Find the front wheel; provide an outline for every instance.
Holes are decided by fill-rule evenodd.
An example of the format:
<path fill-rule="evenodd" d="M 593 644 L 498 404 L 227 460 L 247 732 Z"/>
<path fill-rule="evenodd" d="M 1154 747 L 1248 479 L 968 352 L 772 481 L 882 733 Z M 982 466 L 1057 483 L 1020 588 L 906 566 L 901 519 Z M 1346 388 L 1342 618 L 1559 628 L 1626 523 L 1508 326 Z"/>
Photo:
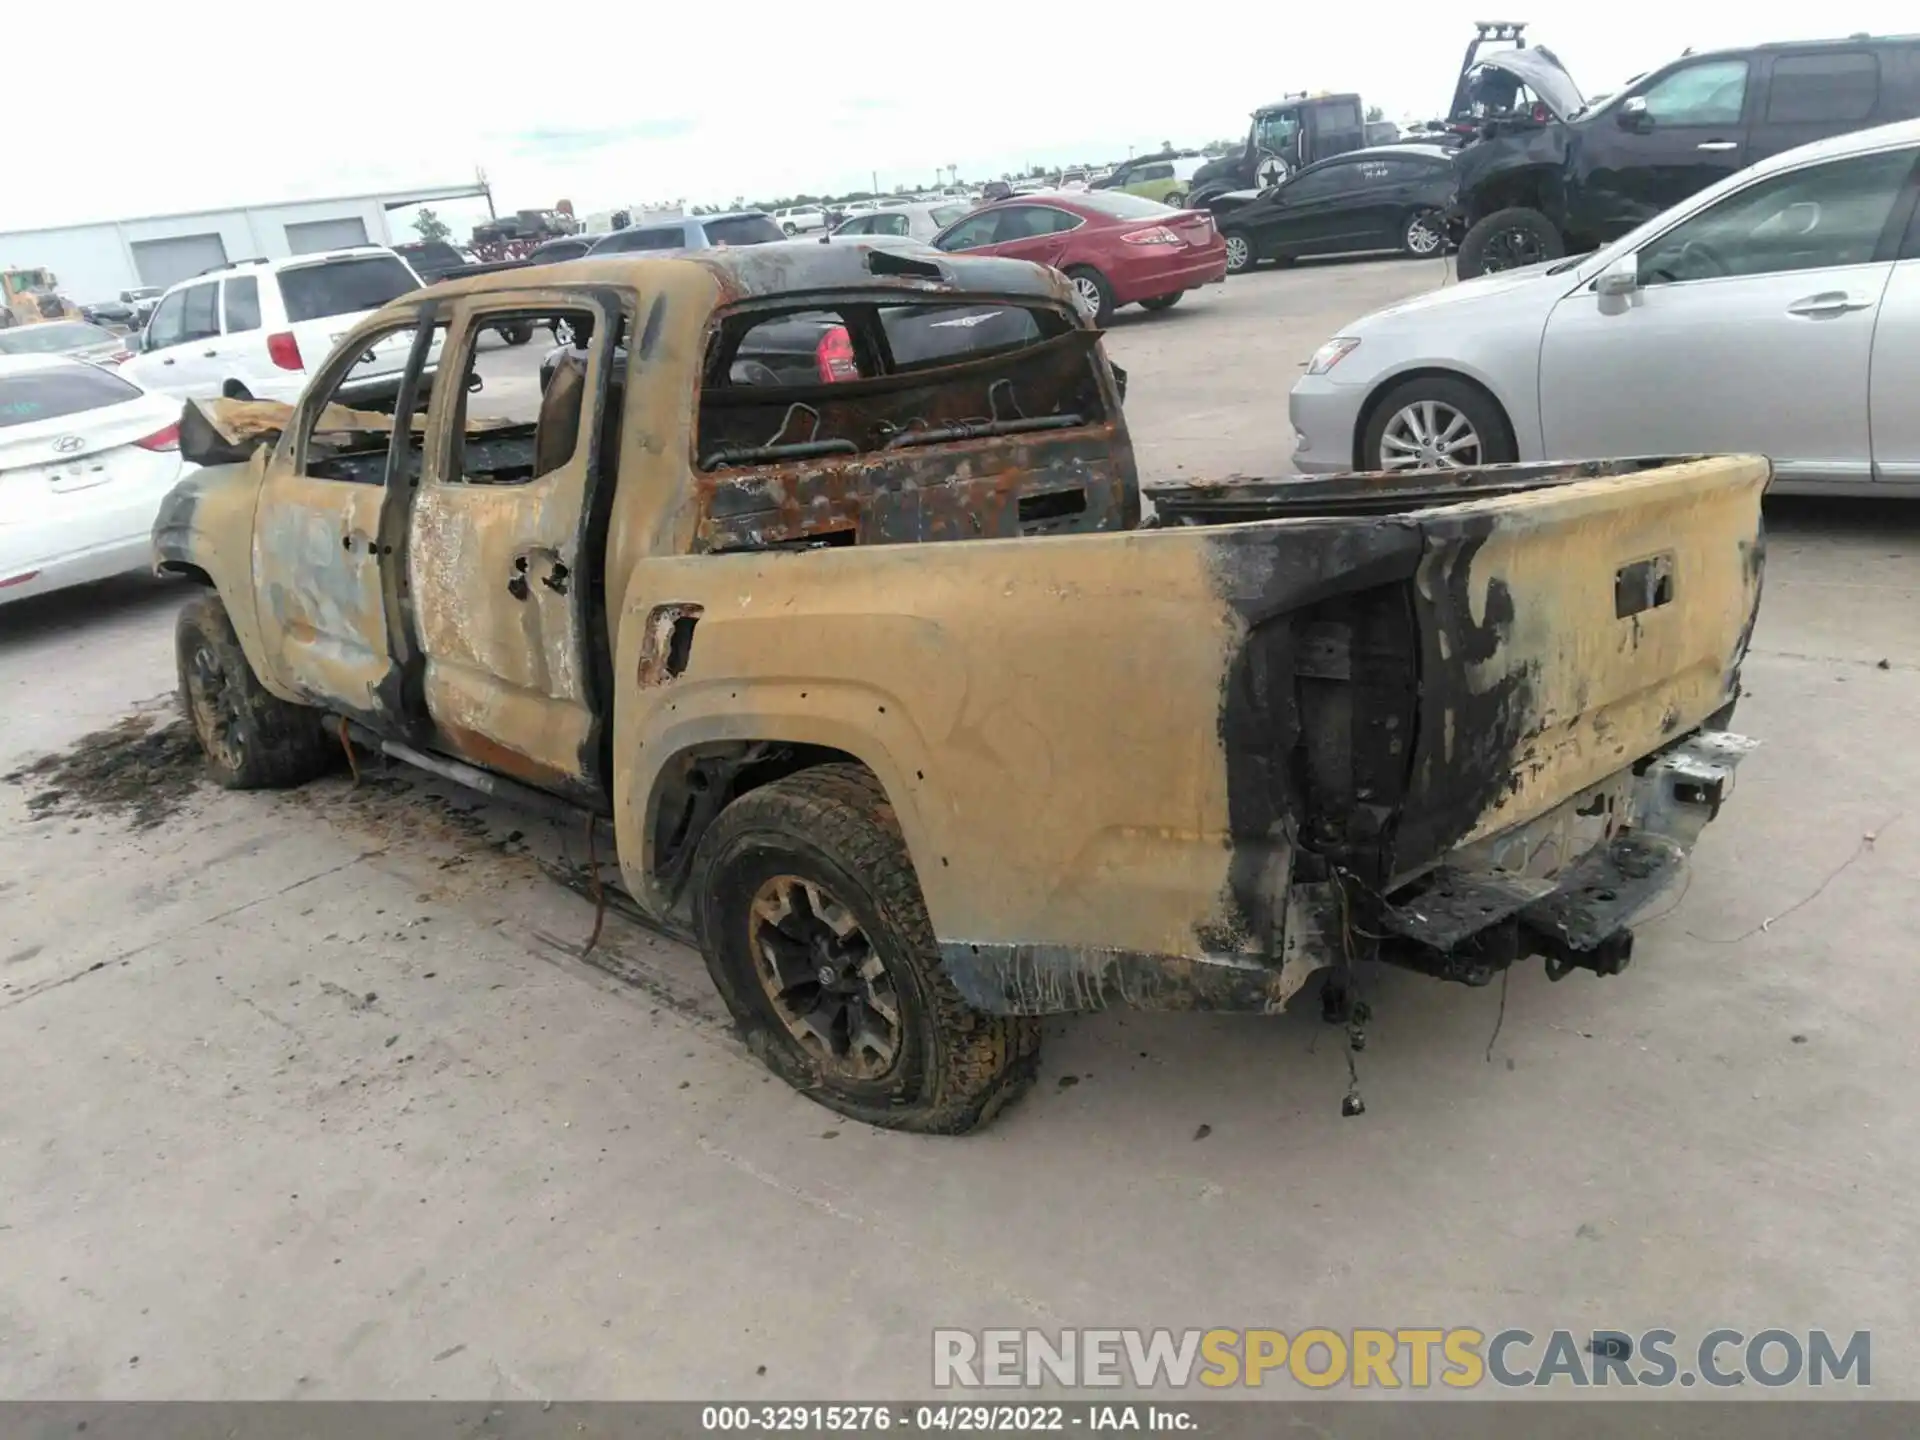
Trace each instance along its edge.
<path fill-rule="evenodd" d="M 1089 314 L 1097 327 L 1104 327 L 1110 322 L 1115 308 L 1111 288 L 1105 277 L 1092 267 L 1075 266 L 1065 272 L 1083 309 Z"/>
<path fill-rule="evenodd" d="M 1446 240 L 1443 217 L 1438 210 L 1424 209 L 1410 214 L 1404 223 L 1401 239 L 1401 247 L 1408 256 L 1415 258 L 1428 258 L 1443 252 Z"/>
<path fill-rule="evenodd" d="M 725 808 L 700 840 L 693 872 L 694 915 L 710 973 L 749 1047 L 780 1077 L 828 1108 L 878 1127 L 956 1135 L 983 1125 L 1030 1084 L 1037 1066 L 1040 1031 L 1036 1018 L 985 1015 L 966 1006 L 943 969 L 918 882 L 886 796 L 871 773 L 854 764 L 812 768 L 752 791 Z"/>
<path fill-rule="evenodd" d="M 1179 291 L 1169 294 L 1144 299 L 1140 303 L 1145 310 L 1157 312 L 1167 310 L 1177 303 L 1184 296 L 1185 291 Z"/>
<path fill-rule="evenodd" d="M 1390 471 L 1470 468 L 1512 462 L 1518 457 L 1505 416 L 1487 394 L 1466 381 L 1441 375 L 1410 380 L 1389 392 L 1373 410 L 1362 439 L 1363 469 Z"/>
<path fill-rule="evenodd" d="M 1456 259 L 1456 272 L 1460 279 L 1471 279 L 1483 274 L 1515 269 L 1561 258 L 1566 252 L 1565 241 L 1555 224 L 1542 212 L 1528 207 L 1512 207 L 1489 214 L 1469 228 L 1462 239 Z"/>
<path fill-rule="evenodd" d="M 1188 196 L 1178 191 L 1174 191 L 1168 194 L 1162 202 L 1170 207 L 1178 209 L 1186 208 L 1188 203 Z"/>
<path fill-rule="evenodd" d="M 783 233 L 788 237 L 793 237 L 798 233 L 796 225 L 791 222 L 783 222 L 782 227 Z"/>
<path fill-rule="evenodd" d="M 498 332 L 508 345 L 513 346 L 525 345 L 531 340 L 534 328 L 531 322 L 513 322 L 500 327 Z"/>
<path fill-rule="evenodd" d="M 558 346 L 572 347 L 574 343 L 575 333 L 573 325 L 565 319 L 560 319 L 555 321 L 551 328 L 554 342 Z"/>
<path fill-rule="evenodd" d="M 182 706 L 205 754 L 209 772 L 218 785 L 230 789 L 283 788 L 299 785 L 326 772 L 335 753 L 336 743 L 322 730 L 322 712 L 279 699 L 261 686 L 240 644 L 218 594 L 203 594 L 184 606 L 176 625 L 176 653 Z"/>
<path fill-rule="evenodd" d="M 1244 231 L 1228 229 L 1222 234 L 1226 248 L 1227 274 L 1242 274 L 1252 269 L 1256 261 L 1256 256 L 1250 236 Z"/>

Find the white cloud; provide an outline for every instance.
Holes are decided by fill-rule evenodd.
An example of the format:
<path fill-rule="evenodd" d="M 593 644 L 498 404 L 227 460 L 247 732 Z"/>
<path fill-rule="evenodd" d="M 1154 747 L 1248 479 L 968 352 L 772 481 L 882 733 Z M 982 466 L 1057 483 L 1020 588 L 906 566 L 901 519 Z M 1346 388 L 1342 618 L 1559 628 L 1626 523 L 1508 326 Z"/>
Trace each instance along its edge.
<path fill-rule="evenodd" d="M 195 0 L 160 5 L 74 0 L 38 20 L 51 54 L 127 53 L 137 67 L 108 88 L 65 65 L 12 65 L 1 100 L 15 156 L 0 229 L 463 180 L 484 166 L 502 209 L 572 200 L 581 213 L 647 199 L 715 200 L 863 187 L 875 171 L 884 187 L 924 183 L 949 162 L 976 179 L 1028 164 L 1111 158 L 1170 139 L 1186 145 L 1244 132 L 1248 110 L 1291 89 L 1353 89 L 1397 119 L 1443 111 L 1479 4 L 1380 3 L 1345 6 L 1126 7 L 1075 0 L 1044 8 L 1001 0 L 942 5 L 749 2 L 715 8 L 660 0 L 565 0 L 549 8 L 523 0 L 361 8 L 263 0 L 242 10 Z M 1689 48 L 1901 28 L 1907 6 L 1875 0 L 1813 12 L 1704 0 L 1643 20 L 1590 0 L 1532 0 L 1530 37 L 1553 48 L 1587 91 L 1607 90 Z"/>

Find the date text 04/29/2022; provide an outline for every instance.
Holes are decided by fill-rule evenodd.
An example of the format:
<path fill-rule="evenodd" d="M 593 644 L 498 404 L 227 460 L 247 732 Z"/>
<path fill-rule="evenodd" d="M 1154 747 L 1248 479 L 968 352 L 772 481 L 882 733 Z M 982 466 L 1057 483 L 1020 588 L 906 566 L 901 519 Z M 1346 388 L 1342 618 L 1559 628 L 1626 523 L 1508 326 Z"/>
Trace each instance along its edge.
<path fill-rule="evenodd" d="M 1179 1407 L 1150 1403 L 1036 1404 L 939 1403 L 910 1405 L 834 1404 L 719 1405 L 702 1407 L 701 1430 L 716 1433 L 798 1433 L 902 1431 L 908 1433 L 1035 1433 L 1079 1431 L 1146 1431 L 1183 1434 L 1198 1428 L 1190 1412 Z"/>

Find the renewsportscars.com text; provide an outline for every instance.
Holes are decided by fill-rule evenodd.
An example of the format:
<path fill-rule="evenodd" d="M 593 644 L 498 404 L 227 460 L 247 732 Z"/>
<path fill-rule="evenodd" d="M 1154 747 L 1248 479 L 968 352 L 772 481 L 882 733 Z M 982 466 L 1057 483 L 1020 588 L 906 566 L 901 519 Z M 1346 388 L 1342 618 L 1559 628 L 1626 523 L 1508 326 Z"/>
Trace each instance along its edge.
<path fill-rule="evenodd" d="M 1281 1386 L 1371 1389 L 1590 1387 L 1871 1386 L 1871 1332 L 1715 1329 L 1690 1342 L 1668 1329 L 1529 1332 L 1518 1328 L 1488 1332 L 1469 1327 L 1336 1330 L 1317 1327 L 1291 1332 L 1267 1329 L 1085 1329 L 1048 1332 L 1032 1329 L 936 1330 L 933 1335 L 933 1383 L 936 1388 L 1129 1387 L 1141 1390 Z"/>

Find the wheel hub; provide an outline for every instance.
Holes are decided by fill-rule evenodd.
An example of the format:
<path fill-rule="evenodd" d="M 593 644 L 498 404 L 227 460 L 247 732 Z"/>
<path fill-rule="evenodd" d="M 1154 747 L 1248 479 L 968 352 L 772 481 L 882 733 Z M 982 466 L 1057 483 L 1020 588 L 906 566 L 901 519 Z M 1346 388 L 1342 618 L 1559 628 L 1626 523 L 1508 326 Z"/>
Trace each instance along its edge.
<path fill-rule="evenodd" d="M 1382 432 L 1380 464 L 1384 470 L 1459 468 L 1484 463 L 1482 440 L 1465 414 L 1441 400 L 1420 400 L 1397 411 Z"/>
<path fill-rule="evenodd" d="M 852 911 L 820 883 L 794 875 L 775 875 L 759 886 L 748 912 L 749 944 L 758 976 L 777 1017 L 817 1063 L 849 1079 L 869 1081 L 884 1077 L 898 1061 L 903 1039 L 898 998 L 888 969 Z"/>
<path fill-rule="evenodd" d="M 193 654 L 187 676 L 188 700 L 196 732 L 208 754 L 230 769 L 238 769 L 245 760 L 239 725 L 240 714 L 231 679 L 217 654 L 207 644 L 200 644 Z"/>

